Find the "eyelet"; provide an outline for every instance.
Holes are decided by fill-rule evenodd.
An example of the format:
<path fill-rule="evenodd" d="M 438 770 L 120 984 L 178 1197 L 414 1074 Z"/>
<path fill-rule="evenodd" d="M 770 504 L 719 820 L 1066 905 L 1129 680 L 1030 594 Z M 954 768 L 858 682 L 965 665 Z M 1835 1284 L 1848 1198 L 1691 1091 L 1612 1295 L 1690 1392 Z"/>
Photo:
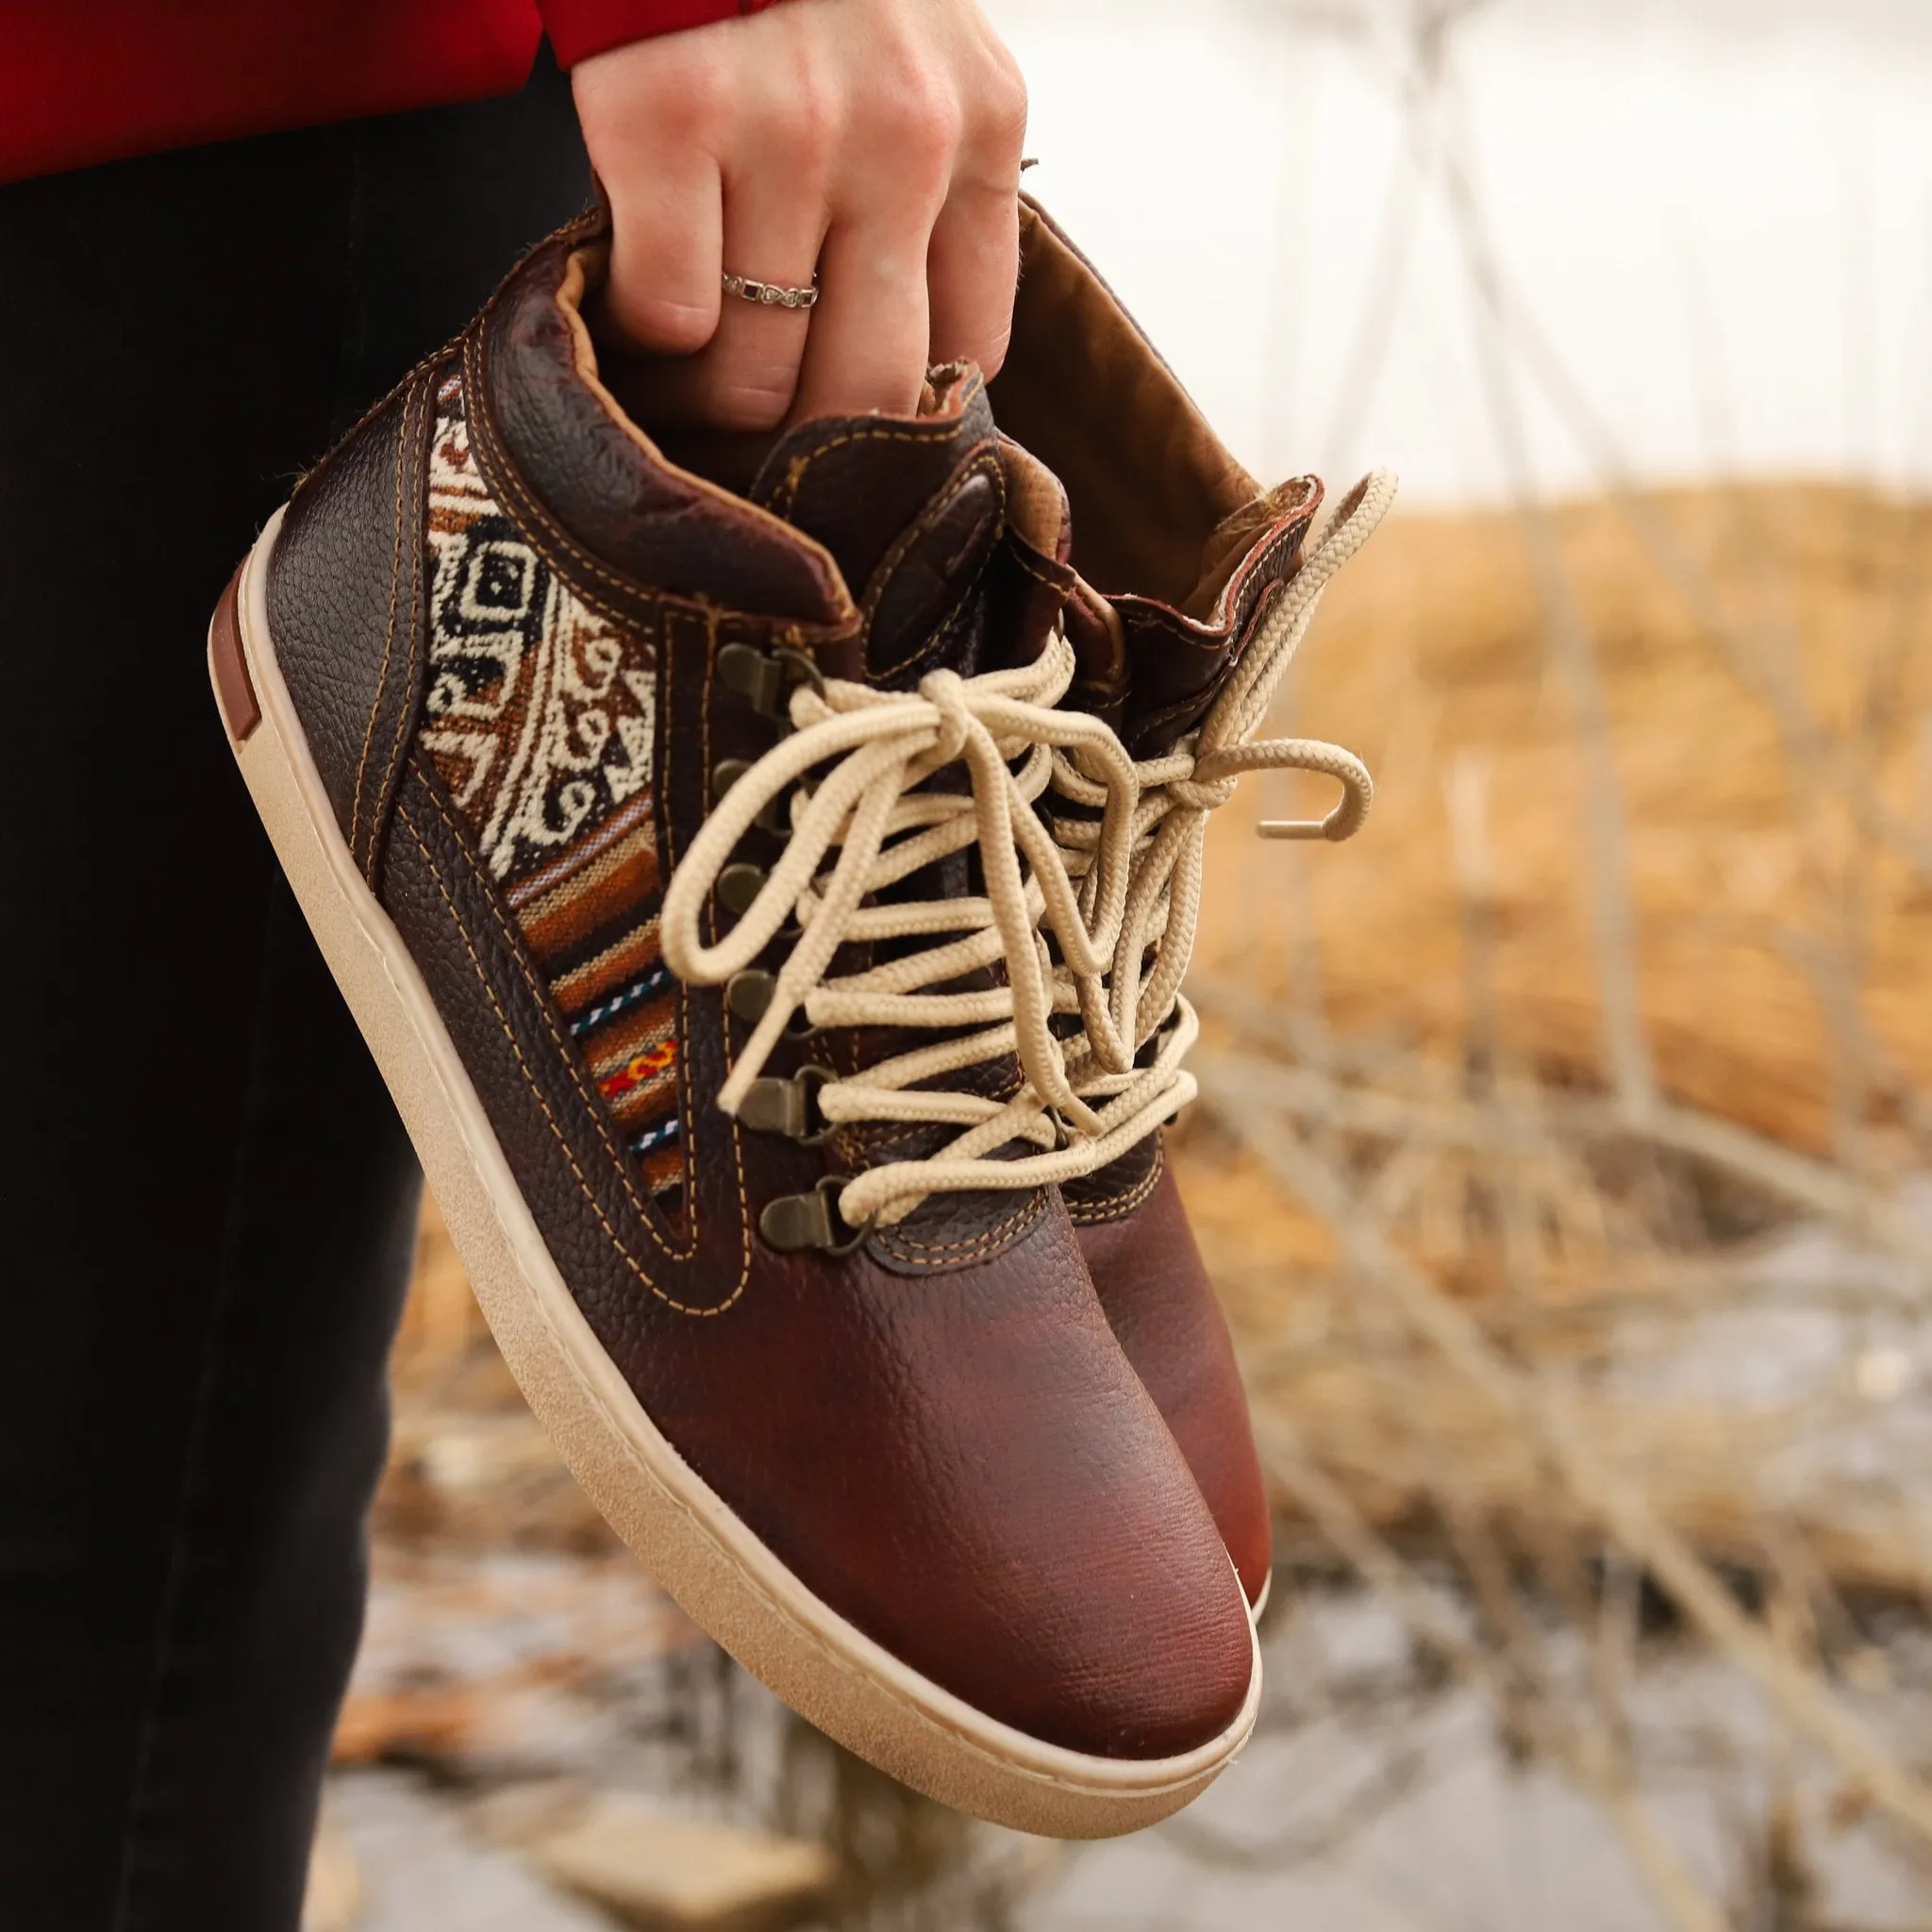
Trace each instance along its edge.
<path fill-rule="evenodd" d="M 788 693 L 800 683 L 808 683 L 823 695 L 824 688 L 823 675 L 809 656 L 794 647 L 782 645 L 768 653 L 742 642 L 732 642 L 720 649 L 715 665 L 717 679 L 727 689 L 745 699 L 752 709 L 790 729 Z"/>
<path fill-rule="evenodd" d="M 792 646 L 779 646 L 773 652 L 774 659 L 791 674 L 791 682 L 808 684 L 822 698 L 825 692 L 825 680 L 818 665 L 808 654 Z"/>
<path fill-rule="evenodd" d="M 770 717 L 780 717 L 788 680 L 786 667 L 775 658 L 747 644 L 735 642 L 724 645 L 717 655 L 716 671 L 719 681 L 733 692 L 746 699 L 754 710 Z"/>
<path fill-rule="evenodd" d="M 741 1124 L 757 1132 L 781 1135 L 807 1147 L 823 1145 L 832 1135 L 833 1125 L 820 1117 L 820 1125 L 812 1126 L 815 1092 L 836 1077 L 832 1070 L 817 1065 L 805 1065 L 791 1078 L 766 1077 L 752 1081 L 739 1108 L 737 1118 Z"/>
<path fill-rule="evenodd" d="M 741 917 L 748 911 L 766 883 L 767 874 L 761 867 L 746 862 L 733 862 L 717 874 L 716 894 L 719 902 L 727 911 Z"/>
<path fill-rule="evenodd" d="M 753 821 L 754 827 L 788 842 L 791 830 L 789 808 L 789 792 L 781 791 L 767 800 Z M 714 810 L 729 792 L 752 770 L 752 761 L 734 758 L 721 760 L 713 767 L 711 777 L 711 800 Z"/>
<path fill-rule="evenodd" d="M 843 1224 L 836 1208 L 835 1194 L 846 1185 L 849 1177 L 829 1175 L 823 1177 L 810 1192 L 778 1197 L 768 1203 L 759 1217 L 759 1233 L 766 1245 L 780 1253 L 822 1252 L 834 1259 L 855 1254 L 876 1227 L 877 1214 L 869 1217 L 863 1225 L 841 1240 L 838 1232 Z"/>
<path fill-rule="evenodd" d="M 725 1007 L 733 1017 L 748 1024 L 756 1025 L 769 1009 L 776 991 L 776 975 L 763 969 L 746 969 L 731 976 L 725 986 Z M 806 1021 L 802 1012 L 794 1015 L 786 1029 L 786 1037 L 793 1041 L 802 1041 L 815 1037 L 820 1029 Z"/>

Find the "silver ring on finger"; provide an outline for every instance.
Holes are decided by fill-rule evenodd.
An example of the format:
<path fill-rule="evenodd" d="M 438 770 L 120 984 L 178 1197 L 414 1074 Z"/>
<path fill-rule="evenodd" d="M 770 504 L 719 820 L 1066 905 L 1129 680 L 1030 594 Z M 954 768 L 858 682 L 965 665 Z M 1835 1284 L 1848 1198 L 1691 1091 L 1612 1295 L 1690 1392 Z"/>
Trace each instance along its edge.
<path fill-rule="evenodd" d="M 798 310 L 809 309 L 817 304 L 820 292 L 815 273 L 809 286 L 789 286 L 762 281 L 724 272 L 720 279 L 725 292 L 760 306 Z"/>

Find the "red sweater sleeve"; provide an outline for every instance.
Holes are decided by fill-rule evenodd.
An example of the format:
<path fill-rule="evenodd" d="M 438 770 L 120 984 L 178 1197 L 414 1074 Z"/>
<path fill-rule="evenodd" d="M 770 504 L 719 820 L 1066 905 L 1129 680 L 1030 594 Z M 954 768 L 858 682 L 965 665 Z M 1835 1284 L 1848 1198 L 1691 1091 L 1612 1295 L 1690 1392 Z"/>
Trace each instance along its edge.
<path fill-rule="evenodd" d="M 537 0 L 552 46 L 560 64 L 568 68 L 608 49 L 632 41 L 706 25 L 724 19 L 763 10 L 776 0 Z"/>

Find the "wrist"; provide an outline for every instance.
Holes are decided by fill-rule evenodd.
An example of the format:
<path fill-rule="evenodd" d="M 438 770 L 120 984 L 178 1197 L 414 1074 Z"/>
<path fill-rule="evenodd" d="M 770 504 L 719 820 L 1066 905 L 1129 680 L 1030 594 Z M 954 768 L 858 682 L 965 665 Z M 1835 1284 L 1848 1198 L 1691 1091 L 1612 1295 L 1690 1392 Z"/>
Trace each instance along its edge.
<path fill-rule="evenodd" d="M 778 0 L 538 0 L 552 47 L 560 65 L 568 69 L 612 48 L 635 41 L 714 24 L 720 21 L 764 10 Z"/>

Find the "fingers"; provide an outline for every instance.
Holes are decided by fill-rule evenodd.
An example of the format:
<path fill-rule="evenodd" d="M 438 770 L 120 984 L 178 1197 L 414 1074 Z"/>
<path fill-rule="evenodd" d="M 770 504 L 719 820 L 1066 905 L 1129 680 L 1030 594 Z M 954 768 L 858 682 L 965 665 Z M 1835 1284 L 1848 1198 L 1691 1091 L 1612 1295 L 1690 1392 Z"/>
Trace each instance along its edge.
<path fill-rule="evenodd" d="M 1019 263 L 1018 185 L 1003 193 L 979 190 L 956 192 L 943 208 L 931 237 L 926 268 L 931 315 L 929 358 L 936 363 L 971 359 L 991 379 L 1003 364 L 1010 337 Z"/>
<path fill-rule="evenodd" d="M 612 253 L 604 303 L 605 324 L 623 344 L 658 355 L 690 355 L 710 340 L 718 325 L 721 303 L 722 190 L 716 128 L 699 109 L 694 87 L 675 111 L 669 104 L 676 76 L 652 75 L 650 87 L 633 84 L 625 71 L 592 60 L 574 75 L 581 116 L 600 133 L 594 155 L 612 215 Z"/>
<path fill-rule="evenodd" d="M 996 371 L 1009 336 L 1018 252 L 1017 185 L 1026 97 L 1011 60 L 966 0 L 935 8 L 905 0 L 871 0 L 866 8 L 783 8 L 597 56 L 574 75 L 587 140 L 612 205 L 613 242 L 605 320 L 617 341 L 660 358 L 642 372 L 652 404 L 667 420 L 764 431 L 808 416 L 916 409 L 929 362 L 969 358 Z M 821 299 L 809 311 L 759 306 L 722 292 L 721 272 L 793 287 L 808 283 L 818 267 Z"/>
<path fill-rule="evenodd" d="M 801 379 L 792 410 L 795 419 L 878 411 L 903 415 L 916 410 L 926 372 L 929 326 L 925 272 L 932 216 L 916 208 L 894 216 L 869 210 L 834 225 L 826 242 L 821 267 L 821 298 L 811 316 Z"/>
<path fill-rule="evenodd" d="M 976 361 L 991 376 L 1003 361 L 1010 331 L 1018 262 L 1018 184 L 1026 117 L 1025 89 L 1011 57 L 989 35 L 954 47 L 939 68 L 908 63 L 868 100 L 836 186 L 835 219 L 823 261 L 821 299 L 808 339 L 795 416 L 874 409 L 903 413 L 914 409 L 929 364 L 962 359 Z"/>
<path fill-rule="evenodd" d="M 867 411 L 908 412 L 916 407 L 924 377 L 929 336 L 925 277 L 929 239 L 947 189 L 956 151 L 957 113 L 942 76 L 930 75 L 908 58 L 867 73 L 827 78 L 813 125 L 823 140 L 824 203 L 828 217 L 820 261 L 820 300 L 809 315 L 791 414 L 794 419 Z"/>
<path fill-rule="evenodd" d="M 764 306 L 724 293 L 715 329 L 700 354 L 664 366 L 654 387 L 668 419 L 735 430 L 769 429 L 784 421 L 795 396 L 814 311 Z M 721 267 L 749 278 L 792 288 L 810 284 L 824 242 L 827 219 L 822 195 L 774 169 L 724 183 Z"/>
<path fill-rule="evenodd" d="M 977 363 L 989 379 L 998 373 L 1009 342 L 1019 264 L 1019 185 L 1027 115 L 1027 92 L 1017 66 L 1004 48 L 993 42 L 983 50 L 984 57 L 968 92 L 969 108 L 948 197 L 933 230 L 927 264 L 931 319 L 930 358 L 936 363 L 965 359 Z"/>
<path fill-rule="evenodd" d="M 698 165 L 680 170 L 646 171 L 609 193 L 612 211 L 612 256 L 604 308 L 610 325 L 625 344 L 662 355 L 685 355 L 713 337 L 720 315 L 720 183 L 715 168 Z"/>

